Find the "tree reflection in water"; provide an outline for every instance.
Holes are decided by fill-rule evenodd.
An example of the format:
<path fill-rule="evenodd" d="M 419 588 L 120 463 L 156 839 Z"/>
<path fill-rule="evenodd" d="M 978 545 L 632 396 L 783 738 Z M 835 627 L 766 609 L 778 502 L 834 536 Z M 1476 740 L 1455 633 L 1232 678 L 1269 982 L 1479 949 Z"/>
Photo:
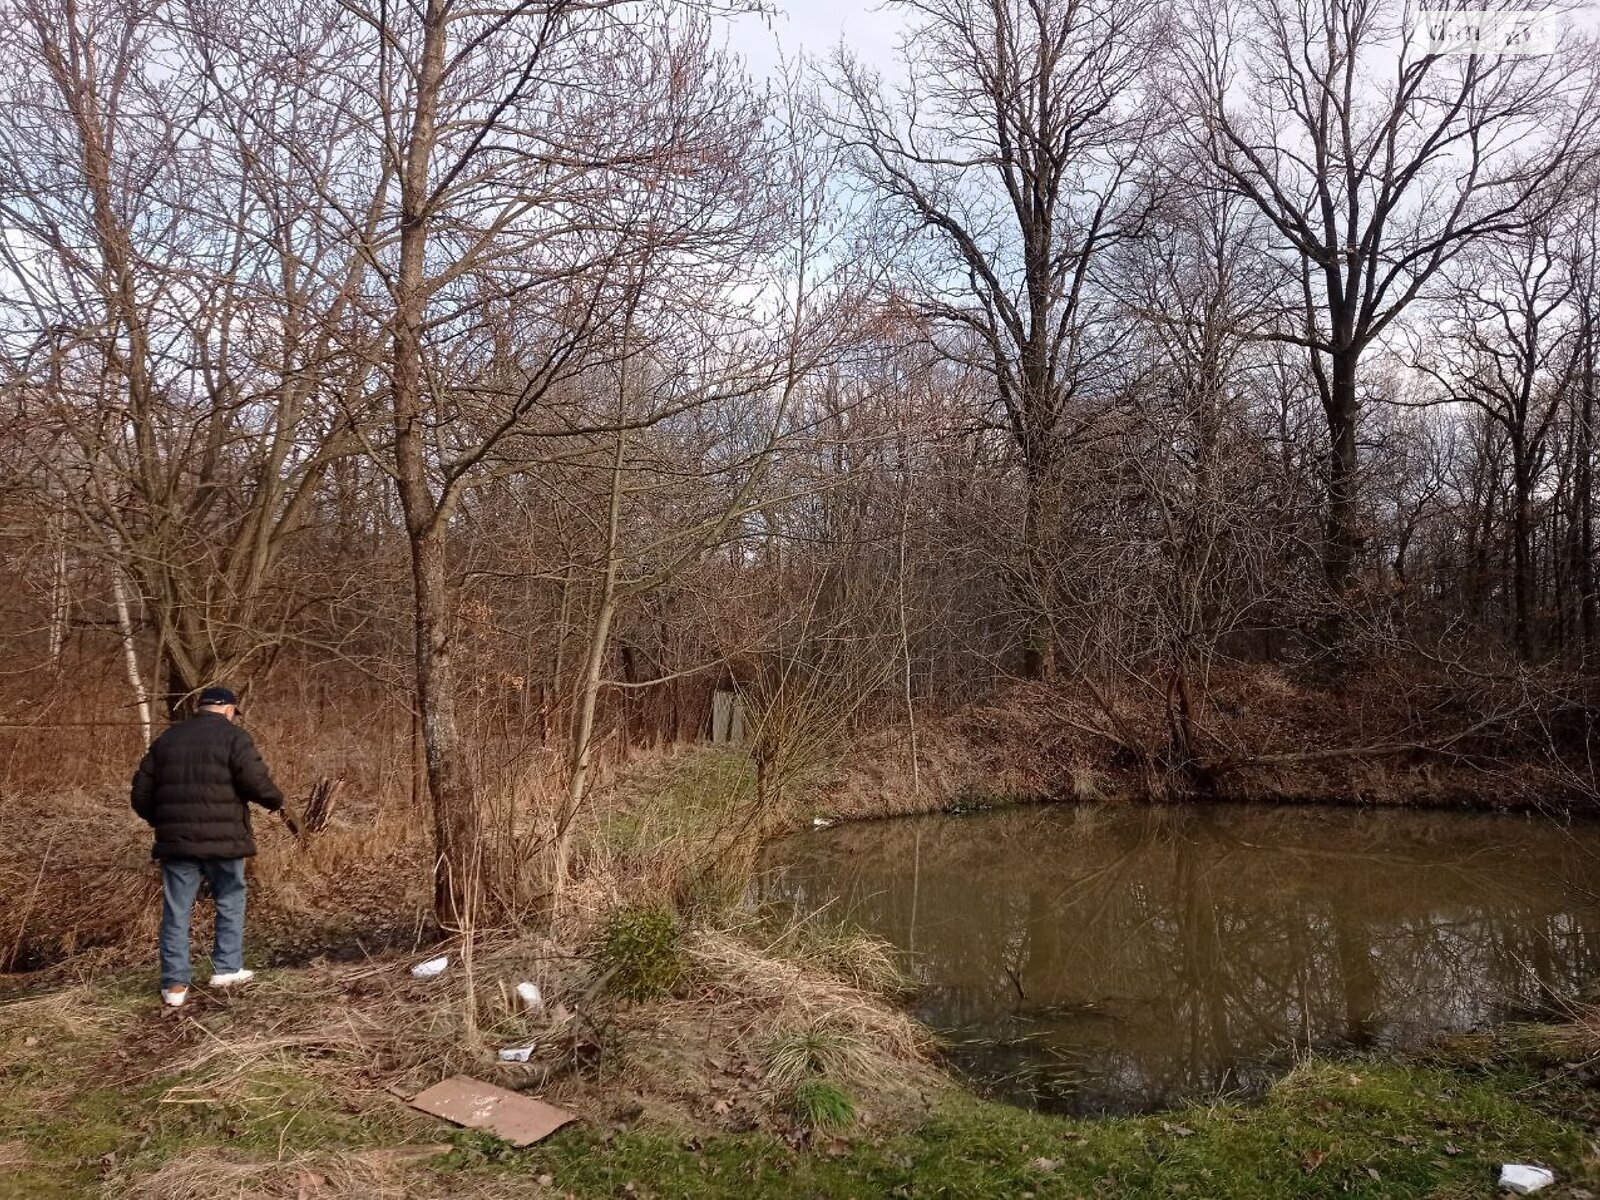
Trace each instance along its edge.
<path fill-rule="evenodd" d="M 1466 814 L 1211 806 L 1186 809 L 1058 807 L 860 824 L 789 839 L 774 849 L 762 887 L 767 899 L 845 917 L 913 952 L 921 1017 L 950 1036 L 956 1063 L 1014 1100 L 1072 1112 L 1137 1110 L 1256 1084 L 1306 1046 L 1409 1045 L 1435 1031 L 1467 1029 L 1580 987 L 1595 975 L 1600 900 L 1586 887 L 1600 853 L 1600 826 L 1562 826 L 1544 818 Z"/>

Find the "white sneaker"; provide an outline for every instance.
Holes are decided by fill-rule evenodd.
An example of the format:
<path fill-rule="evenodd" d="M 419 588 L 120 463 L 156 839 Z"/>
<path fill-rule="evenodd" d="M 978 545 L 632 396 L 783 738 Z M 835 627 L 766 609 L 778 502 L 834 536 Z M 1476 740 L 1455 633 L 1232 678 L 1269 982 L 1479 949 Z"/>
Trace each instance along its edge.
<path fill-rule="evenodd" d="M 211 986 L 225 988 L 233 985 L 246 983 L 253 979 L 254 971 L 247 969 L 241 969 L 236 971 L 212 975 L 209 982 Z"/>
<path fill-rule="evenodd" d="M 161 992 L 162 1000 L 165 1005 L 171 1007 L 181 1007 L 187 999 L 188 985 L 177 985 L 172 987 L 163 988 Z"/>

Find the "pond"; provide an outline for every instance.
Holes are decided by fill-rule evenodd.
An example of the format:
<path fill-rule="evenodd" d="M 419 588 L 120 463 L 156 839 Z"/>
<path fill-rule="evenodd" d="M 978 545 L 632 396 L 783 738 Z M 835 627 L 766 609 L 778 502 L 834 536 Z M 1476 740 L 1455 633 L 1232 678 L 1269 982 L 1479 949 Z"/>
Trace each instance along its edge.
<path fill-rule="evenodd" d="M 918 981 L 917 1015 L 946 1037 L 954 1064 L 994 1094 L 1030 1106 L 1077 1113 L 1146 1111 L 1191 1098 L 1258 1088 L 1309 1048 L 1396 1047 L 1497 1021 L 1581 989 L 1600 975 L 1600 827 L 1537 816 L 1218 805 L 1184 808 L 1056 806 L 860 823 L 787 838 L 771 849 L 762 887 L 767 899 L 863 927 L 907 951 Z"/>

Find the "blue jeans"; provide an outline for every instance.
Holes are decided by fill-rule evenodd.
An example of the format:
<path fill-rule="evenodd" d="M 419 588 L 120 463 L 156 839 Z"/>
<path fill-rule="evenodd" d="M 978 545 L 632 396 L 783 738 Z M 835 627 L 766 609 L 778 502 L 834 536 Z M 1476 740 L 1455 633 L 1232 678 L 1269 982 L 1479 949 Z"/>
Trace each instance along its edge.
<path fill-rule="evenodd" d="M 161 987 L 165 988 L 191 983 L 190 940 L 191 914 L 203 879 L 209 882 L 215 903 L 215 939 L 211 957 L 213 974 L 236 972 L 243 968 L 243 941 L 246 898 L 245 863 L 241 858 L 226 860 L 171 859 L 162 861 L 163 911 L 160 932 Z"/>

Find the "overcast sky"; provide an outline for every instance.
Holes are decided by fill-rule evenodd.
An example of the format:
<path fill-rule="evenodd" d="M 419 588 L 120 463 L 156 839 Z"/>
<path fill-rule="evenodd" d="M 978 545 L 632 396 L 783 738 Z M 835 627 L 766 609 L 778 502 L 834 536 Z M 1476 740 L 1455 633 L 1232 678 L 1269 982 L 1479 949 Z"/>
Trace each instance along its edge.
<path fill-rule="evenodd" d="M 872 0 L 780 0 L 780 10 L 769 20 L 747 17 L 734 22 L 729 35 L 729 46 L 747 61 L 753 74 L 761 77 L 775 70 L 781 59 L 803 53 L 824 61 L 842 39 L 867 62 L 888 67 L 895 49 L 897 33 L 903 23 L 901 15 Z"/>
<path fill-rule="evenodd" d="M 825 61 L 841 39 L 866 62 L 888 70 L 892 62 L 899 31 L 904 24 L 903 14 L 879 0 L 776 0 L 780 10 L 770 20 L 746 17 L 733 22 L 728 37 L 729 46 L 746 60 L 753 74 L 760 78 L 774 71 L 783 57 L 803 53 Z M 1567 11 L 1565 23 L 1600 34 L 1600 0 L 1523 0 L 1527 7 Z M 1416 0 L 1419 8 L 1451 7 L 1448 0 Z M 1494 9 L 1500 5 L 1485 0 L 1481 7 Z"/>

